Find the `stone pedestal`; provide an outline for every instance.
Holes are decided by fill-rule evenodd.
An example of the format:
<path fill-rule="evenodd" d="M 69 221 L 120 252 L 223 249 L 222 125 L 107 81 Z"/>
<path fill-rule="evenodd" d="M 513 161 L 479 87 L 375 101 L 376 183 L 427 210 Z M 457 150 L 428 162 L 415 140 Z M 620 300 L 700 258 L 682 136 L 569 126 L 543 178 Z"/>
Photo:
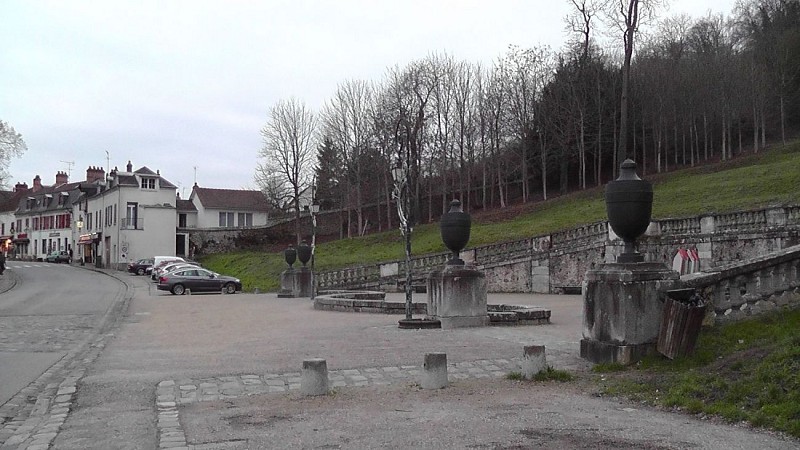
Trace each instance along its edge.
<path fill-rule="evenodd" d="M 312 273 L 310 269 L 306 267 L 302 267 L 298 270 L 288 269 L 281 273 L 281 288 L 278 294 L 279 298 L 311 297 L 312 279 Z"/>
<path fill-rule="evenodd" d="M 663 300 L 658 293 L 677 287 L 681 275 L 664 264 L 660 263 L 607 263 L 587 272 L 583 295 L 584 310 L 583 315 L 583 338 L 580 344 L 580 356 L 595 363 L 613 363 L 630 364 L 655 351 L 663 309 Z"/>
<path fill-rule="evenodd" d="M 312 279 L 312 273 L 310 269 L 306 267 L 301 267 L 296 273 L 295 278 L 296 276 L 295 297 L 311 297 Z"/>
<path fill-rule="evenodd" d="M 485 326 L 489 324 L 489 318 L 487 312 L 487 285 L 485 275 L 472 266 L 466 265 L 447 265 L 443 269 L 431 271 L 427 279 L 427 316 L 440 320 L 442 329 L 465 327 Z"/>
<path fill-rule="evenodd" d="M 296 297 L 294 293 L 296 289 L 295 286 L 296 282 L 295 271 L 293 268 L 289 268 L 281 273 L 280 282 L 280 290 L 278 294 L 278 298 L 291 298 Z"/>

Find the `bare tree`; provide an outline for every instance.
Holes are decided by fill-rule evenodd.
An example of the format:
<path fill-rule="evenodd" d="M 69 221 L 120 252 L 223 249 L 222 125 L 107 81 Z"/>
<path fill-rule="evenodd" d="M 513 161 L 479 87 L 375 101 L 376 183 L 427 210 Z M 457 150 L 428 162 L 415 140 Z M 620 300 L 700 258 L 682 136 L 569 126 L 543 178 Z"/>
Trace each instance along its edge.
<path fill-rule="evenodd" d="M 661 0 L 608 0 L 605 9 L 606 17 L 610 24 L 622 32 L 624 53 L 623 54 L 622 79 L 620 109 L 620 114 L 618 158 L 622 160 L 627 158 L 628 124 L 628 98 L 630 90 L 630 77 L 632 56 L 634 51 L 636 34 L 639 30 L 640 23 L 654 17 L 657 7 L 661 4 Z"/>
<path fill-rule="evenodd" d="M 4 121 L 0 120 L 0 186 L 5 186 L 9 176 L 7 169 L 12 157 L 20 157 L 28 149 L 22 137 L 14 128 Z"/>
<path fill-rule="evenodd" d="M 292 202 L 294 206 L 297 243 L 301 241 L 300 220 L 300 197 L 303 190 L 310 186 L 316 147 L 315 139 L 316 123 L 315 115 L 303 102 L 295 98 L 278 101 L 270 110 L 267 123 L 262 129 L 263 146 L 258 155 L 264 160 L 256 166 L 256 180 L 269 180 L 272 173 L 280 174 L 291 190 Z M 262 184 L 262 190 L 266 188 Z"/>
<path fill-rule="evenodd" d="M 370 143 L 372 127 L 373 92 L 370 84 L 364 81 L 353 81 L 341 83 L 332 99 L 328 101 L 321 113 L 321 119 L 325 135 L 333 140 L 334 144 L 341 150 L 345 169 L 348 174 L 346 191 L 351 201 L 348 201 L 348 209 L 354 206 L 357 218 L 357 231 L 359 236 L 364 233 L 366 225 L 363 212 L 364 200 L 364 156 Z M 350 237 L 350 226 L 348 226 L 348 237 Z"/>
<path fill-rule="evenodd" d="M 428 117 L 428 107 L 433 91 L 433 86 L 431 64 L 429 60 L 412 61 L 406 68 L 394 67 L 388 71 L 382 102 L 392 130 L 392 136 L 395 158 L 408 168 L 409 187 L 412 192 L 409 220 L 413 226 L 420 217 L 420 184 L 421 164 L 425 141 L 425 124 Z"/>

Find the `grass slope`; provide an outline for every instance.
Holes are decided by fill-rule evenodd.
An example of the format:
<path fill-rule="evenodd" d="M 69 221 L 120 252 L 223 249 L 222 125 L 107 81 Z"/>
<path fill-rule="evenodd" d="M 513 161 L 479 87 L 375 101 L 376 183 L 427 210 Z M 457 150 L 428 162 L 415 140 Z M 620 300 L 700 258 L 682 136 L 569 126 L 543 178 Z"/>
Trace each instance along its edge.
<path fill-rule="evenodd" d="M 687 216 L 710 212 L 724 212 L 759 207 L 772 204 L 800 203 L 800 142 L 766 152 L 743 156 L 735 160 L 701 168 L 685 169 L 671 173 L 644 177 L 654 183 L 653 217 L 658 218 Z M 534 204 L 525 205 L 516 212 L 500 213 L 500 218 L 511 219 L 499 221 L 491 214 L 478 214 L 473 217 L 470 247 L 529 237 L 606 219 L 603 188 L 599 187 Z M 323 270 L 402 259 L 404 254 L 402 238 L 398 230 L 393 230 L 363 237 L 324 243 L 317 246 L 316 267 Z M 233 253 L 209 255 L 201 259 L 202 263 L 213 270 L 241 278 L 245 290 L 278 291 L 280 273 L 285 267 L 282 254 L 251 251 L 242 251 Z M 412 250 L 414 255 L 446 251 L 439 235 L 438 223 L 416 226 L 412 236 Z"/>
<path fill-rule="evenodd" d="M 752 425 L 782 431 L 800 439 L 800 310 L 774 312 L 748 320 L 710 329 L 703 329 L 694 355 L 670 361 L 663 358 L 650 357 L 633 368 L 605 365 L 595 366 L 595 372 L 605 373 L 597 381 L 601 395 L 623 396 L 642 403 L 673 408 L 695 414 L 715 415 L 729 422 L 748 422 Z"/>

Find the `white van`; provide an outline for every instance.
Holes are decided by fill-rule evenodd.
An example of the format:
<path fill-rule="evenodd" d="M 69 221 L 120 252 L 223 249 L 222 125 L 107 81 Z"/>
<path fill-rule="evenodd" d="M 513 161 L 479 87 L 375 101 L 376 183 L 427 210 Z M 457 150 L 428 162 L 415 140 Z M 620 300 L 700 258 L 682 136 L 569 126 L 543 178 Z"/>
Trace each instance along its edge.
<path fill-rule="evenodd" d="M 154 275 L 153 271 L 158 267 L 163 266 L 162 262 L 163 263 L 168 262 L 178 262 L 185 261 L 183 258 L 175 256 L 153 256 L 153 266 L 147 271 L 151 274 L 151 279 L 154 279 Z"/>

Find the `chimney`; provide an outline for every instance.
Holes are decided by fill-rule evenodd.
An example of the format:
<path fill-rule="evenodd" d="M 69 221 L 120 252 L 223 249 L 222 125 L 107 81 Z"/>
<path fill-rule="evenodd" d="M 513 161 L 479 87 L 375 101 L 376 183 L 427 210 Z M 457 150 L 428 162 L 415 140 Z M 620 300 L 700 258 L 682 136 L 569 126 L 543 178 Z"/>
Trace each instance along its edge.
<path fill-rule="evenodd" d="M 33 189 L 32 187 L 33 192 L 36 192 L 42 189 L 41 179 L 39 175 L 36 175 L 34 179 L 33 180 Z"/>
<path fill-rule="evenodd" d="M 105 177 L 105 172 L 102 167 L 98 167 L 90 166 L 86 172 L 86 183 L 93 183 L 97 181 L 103 181 Z"/>
<path fill-rule="evenodd" d="M 68 176 L 66 172 L 60 171 L 56 174 L 56 180 L 55 185 L 60 185 L 68 183 Z"/>
<path fill-rule="evenodd" d="M 129 173 L 132 173 L 133 169 L 132 171 L 133 167 L 131 161 L 129 160 L 126 167 L 126 171 Z"/>
<path fill-rule="evenodd" d="M 15 186 L 14 190 L 15 194 L 17 192 L 23 192 L 28 190 L 28 187 L 26 183 L 24 183 L 18 182 Z"/>

